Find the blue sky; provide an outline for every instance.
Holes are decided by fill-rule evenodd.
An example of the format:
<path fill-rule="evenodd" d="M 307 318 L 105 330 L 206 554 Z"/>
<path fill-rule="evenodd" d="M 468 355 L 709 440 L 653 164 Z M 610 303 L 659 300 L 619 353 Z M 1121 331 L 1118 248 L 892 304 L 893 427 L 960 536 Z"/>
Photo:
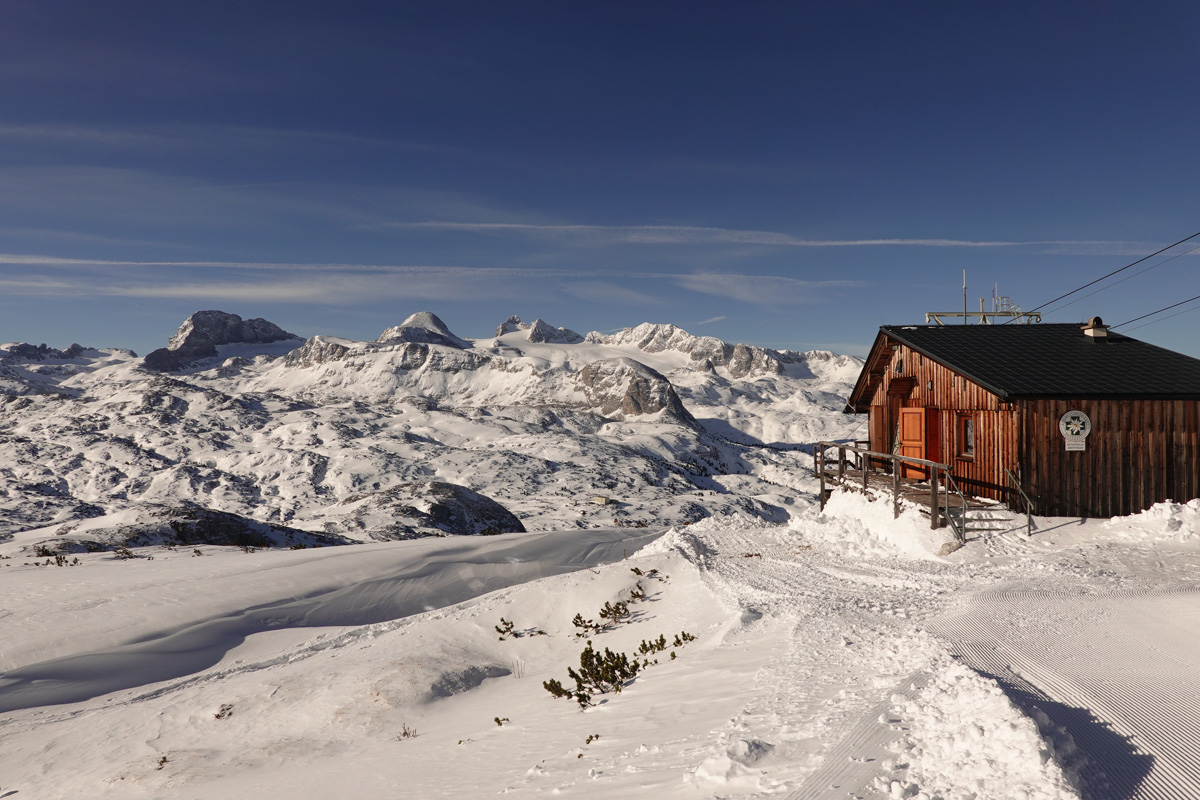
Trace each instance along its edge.
<path fill-rule="evenodd" d="M 459 336 L 488 336 L 510 314 L 583 330 L 611 330 L 645 321 L 674 323 L 694 333 L 774 347 L 863 353 L 881 323 L 923 323 L 925 311 L 961 309 L 964 268 L 972 309 L 995 288 L 1028 310 L 1200 229 L 1199 7 L 1191 3 L 600 3 L 20 2 L 0 0 L 0 340 L 131 347 L 141 353 L 162 345 L 186 315 L 206 307 L 266 318 L 296 333 L 372 338 L 416 310 L 434 310 Z M 1115 324 L 1198 294 L 1200 255 L 1179 248 L 1117 277 L 1152 270 L 1046 315 L 1047 321 L 1077 321 L 1097 314 Z M 1128 334 L 1200 357 L 1200 313 L 1184 313 Z"/>

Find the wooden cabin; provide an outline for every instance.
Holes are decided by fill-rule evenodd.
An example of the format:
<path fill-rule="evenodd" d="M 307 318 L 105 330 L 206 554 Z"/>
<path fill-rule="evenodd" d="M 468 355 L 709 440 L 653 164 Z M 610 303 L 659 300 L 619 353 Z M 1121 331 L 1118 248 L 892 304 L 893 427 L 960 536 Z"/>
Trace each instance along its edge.
<path fill-rule="evenodd" d="M 869 449 L 945 462 L 964 493 L 1011 502 L 1013 479 L 1032 500 L 1038 515 L 1087 517 L 1127 515 L 1166 500 L 1185 501 L 1200 496 L 1200 360 L 1109 331 L 1097 317 L 1087 324 L 928 325 L 881 327 L 846 407 L 847 412 L 869 414 Z"/>

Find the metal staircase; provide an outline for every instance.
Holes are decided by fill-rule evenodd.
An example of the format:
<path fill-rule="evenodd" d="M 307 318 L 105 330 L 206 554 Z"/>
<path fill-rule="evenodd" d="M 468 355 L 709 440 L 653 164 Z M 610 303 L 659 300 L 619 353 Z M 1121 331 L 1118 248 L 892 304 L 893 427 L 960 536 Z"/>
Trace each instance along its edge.
<path fill-rule="evenodd" d="M 819 496 L 822 510 L 833 486 L 859 491 L 867 495 L 882 494 L 891 496 L 894 516 L 900 516 L 902 497 L 915 503 L 930 520 L 931 528 L 950 527 L 959 543 L 966 543 L 969 533 L 979 535 L 994 531 L 1011 530 L 1019 509 L 964 494 L 953 476 L 949 465 L 919 458 L 878 452 L 844 443 L 822 441 L 813 445 L 814 473 L 820 481 Z M 1027 536 L 1033 532 L 1033 503 L 1021 488 L 1015 476 L 1009 473 L 1008 478 L 1015 496 L 1019 496 L 1024 503 Z M 900 476 L 905 470 L 921 473 L 916 479 Z"/>
<path fill-rule="evenodd" d="M 998 504 L 972 504 L 968 502 L 963 505 L 951 505 L 944 510 L 947 521 L 955 530 L 961 541 L 965 541 L 971 533 L 980 534 L 1010 530 L 1015 520 L 1006 507 Z"/>

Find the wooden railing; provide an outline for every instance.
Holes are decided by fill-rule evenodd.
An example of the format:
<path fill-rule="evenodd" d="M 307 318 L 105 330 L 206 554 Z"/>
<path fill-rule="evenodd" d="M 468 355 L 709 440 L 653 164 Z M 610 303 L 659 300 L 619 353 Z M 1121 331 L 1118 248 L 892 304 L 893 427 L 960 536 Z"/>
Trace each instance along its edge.
<path fill-rule="evenodd" d="M 1027 536 L 1032 536 L 1032 515 L 1036 509 L 1032 500 L 1021 487 L 1020 482 L 1012 472 L 1011 470 L 1005 469 L 1006 478 L 1011 487 L 1018 493 L 1023 500 L 1027 519 Z"/>
<path fill-rule="evenodd" d="M 814 470 L 820 481 L 820 507 L 824 509 L 826 498 L 826 487 L 829 462 L 826 456 L 826 450 L 836 450 L 837 456 L 834 462 L 837 482 L 844 486 L 849 486 L 846 480 L 847 464 L 853 470 L 861 471 L 863 492 L 867 493 L 873 464 L 891 463 L 893 507 L 894 518 L 900 515 L 900 496 L 901 464 L 926 468 L 929 478 L 931 528 L 936 529 L 947 523 L 953 530 L 959 542 L 965 541 L 966 512 L 967 505 L 965 498 L 951 474 L 951 467 L 944 463 L 918 458 L 874 451 L 853 445 L 822 441 L 814 445 Z M 949 512 L 949 501 L 951 492 L 957 493 L 964 511 L 962 520 L 956 521 Z M 940 509 L 943 485 L 946 498 L 947 512 L 943 520 Z"/>

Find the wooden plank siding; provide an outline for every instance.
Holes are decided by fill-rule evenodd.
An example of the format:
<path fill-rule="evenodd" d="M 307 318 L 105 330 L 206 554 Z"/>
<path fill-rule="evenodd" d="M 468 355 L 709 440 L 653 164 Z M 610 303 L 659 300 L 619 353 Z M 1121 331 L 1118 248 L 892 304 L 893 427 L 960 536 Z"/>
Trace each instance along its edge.
<path fill-rule="evenodd" d="M 1024 491 L 1035 501 L 1037 513 L 1050 516 L 1096 517 L 1127 515 L 1167 500 L 1186 501 L 1200 496 L 1200 400 L 1104 398 L 1045 398 L 1004 400 L 970 380 L 895 341 L 881 337 L 863 369 L 870 371 L 870 450 L 893 453 L 895 430 L 901 408 L 930 408 L 926 427 L 937 434 L 928 451 L 950 467 L 963 492 L 999 500 L 1009 500 L 1005 469 L 1019 476 Z M 1086 413 L 1093 423 L 1084 451 L 1067 451 L 1057 424 L 1064 413 L 1075 408 Z M 966 414 L 974 420 L 975 456 L 964 456 L 959 444 L 960 416 Z"/>
<path fill-rule="evenodd" d="M 1079 399 L 1057 398 L 1016 401 L 1026 419 L 1023 482 L 1028 493 L 1037 499 L 1039 513 L 1056 516 L 1116 516 L 1134 513 L 1166 500 L 1186 501 L 1200 495 L 1200 444 L 1197 431 L 1200 424 L 1200 401 L 1160 399 Z M 1084 451 L 1067 452 L 1057 422 L 1065 412 L 1075 409 L 1085 412 L 1093 423 Z"/>
<path fill-rule="evenodd" d="M 870 448 L 882 452 L 892 452 L 899 408 L 928 408 L 936 411 L 936 422 L 927 422 L 927 429 L 936 433 L 936 439 L 929 444 L 926 457 L 952 465 L 952 474 L 964 492 L 998 500 L 1006 499 L 1004 469 L 1016 470 L 1019 443 L 1016 408 L 980 386 L 903 345 L 897 344 L 888 357 L 886 353 L 873 353 L 871 367 L 880 378 L 870 400 L 872 418 L 881 412 L 885 418 L 870 423 Z M 973 457 L 962 456 L 959 444 L 959 417 L 965 413 L 974 419 L 975 453 Z"/>

